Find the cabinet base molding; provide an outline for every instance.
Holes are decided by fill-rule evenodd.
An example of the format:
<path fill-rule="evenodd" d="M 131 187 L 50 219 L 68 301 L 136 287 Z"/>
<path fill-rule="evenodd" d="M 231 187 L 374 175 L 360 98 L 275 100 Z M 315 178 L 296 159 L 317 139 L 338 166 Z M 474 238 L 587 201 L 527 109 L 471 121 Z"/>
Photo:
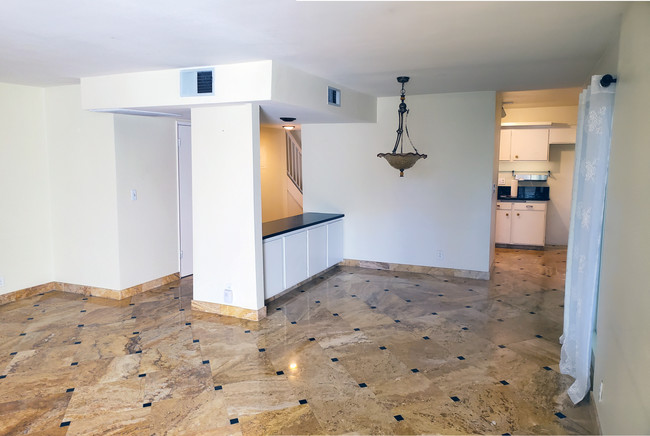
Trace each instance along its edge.
<path fill-rule="evenodd" d="M 348 259 L 344 259 L 341 265 L 348 266 L 384 270 L 419 273 L 437 276 L 445 276 L 485 280 L 489 280 L 490 276 L 490 271 L 480 271 L 446 268 L 425 266 L 404 264 L 360 260 Z"/>
<path fill-rule="evenodd" d="M 121 300 L 173 282 L 180 280 L 180 273 L 174 273 L 169 275 L 152 280 L 127 288 L 121 290 L 117 290 L 97 287 L 59 282 L 51 282 L 15 291 L 0 295 L 0 305 L 6 304 L 17 300 L 52 291 L 60 291 L 70 293 L 116 300 Z"/>
<path fill-rule="evenodd" d="M 265 298 L 265 303 L 268 303 L 277 299 L 303 286 L 312 281 L 318 281 L 322 277 L 342 264 L 338 264 L 332 266 L 309 278 L 300 282 L 295 285 L 288 288 L 280 293 L 266 299 Z"/>
<path fill-rule="evenodd" d="M 266 317 L 266 306 L 256 310 L 216 303 L 201 301 L 193 299 L 191 303 L 191 310 L 208 313 L 255 321 L 258 321 Z"/>

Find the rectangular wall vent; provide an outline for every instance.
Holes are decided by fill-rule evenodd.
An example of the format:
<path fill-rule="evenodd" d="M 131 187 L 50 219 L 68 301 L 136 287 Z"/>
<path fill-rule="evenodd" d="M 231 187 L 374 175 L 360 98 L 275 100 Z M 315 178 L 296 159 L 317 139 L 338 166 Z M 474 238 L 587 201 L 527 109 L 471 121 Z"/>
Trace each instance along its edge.
<path fill-rule="evenodd" d="M 341 90 L 338 89 L 330 86 L 328 86 L 328 103 L 329 105 L 333 105 L 339 107 L 341 106 Z"/>
<path fill-rule="evenodd" d="M 213 84 L 213 69 L 193 69 L 191 70 L 182 70 L 180 73 L 180 91 L 181 97 L 203 96 L 214 95 Z"/>
<path fill-rule="evenodd" d="M 197 71 L 197 92 L 200 94 L 213 93 L 213 83 L 212 70 L 208 71 Z"/>

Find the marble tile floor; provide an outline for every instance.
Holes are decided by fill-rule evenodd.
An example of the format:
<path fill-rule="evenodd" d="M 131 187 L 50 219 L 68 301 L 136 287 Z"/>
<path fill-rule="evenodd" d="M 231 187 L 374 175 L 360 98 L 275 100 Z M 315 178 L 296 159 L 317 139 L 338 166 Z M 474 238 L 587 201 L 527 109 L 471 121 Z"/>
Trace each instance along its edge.
<path fill-rule="evenodd" d="M 187 278 L 119 302 L 52 291 L 0 307 L 0 434 L 201 434 L 508 434 L 595 434 L 598 430 L 592 404 L 573 406 L 565 393 L 572 380 L 558 372 L 566 250 L 535 251 L 498 249 L 494 279 L 489 281 L 449 278 L 347 267 L 338 268 L 270 304 L 267 318 L 258 323 L 191 311 L 192 280 Z"/>

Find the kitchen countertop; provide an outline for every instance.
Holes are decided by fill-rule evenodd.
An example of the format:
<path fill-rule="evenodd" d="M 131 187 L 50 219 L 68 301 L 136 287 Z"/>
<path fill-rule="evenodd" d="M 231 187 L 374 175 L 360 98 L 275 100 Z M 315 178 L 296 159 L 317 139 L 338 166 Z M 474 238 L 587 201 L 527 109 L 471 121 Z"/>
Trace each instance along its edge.
<path fill-rule="evenodd" d="M 265 239 L 314 225 L 330 221 L 344 217 L 344 214 L 318 213 L 312 212 L 263 223 L 262 224 L 262 229 L 263 239 Z"/>
<path fill-rule="evenodd" d="M 544 202 L 551 201 L 548 199 L 536 199 L 516 198 L 518 197 L 513 198 L 508 196 L 509 197 L 498 197 L 497 200 L 499 202 Z"/>

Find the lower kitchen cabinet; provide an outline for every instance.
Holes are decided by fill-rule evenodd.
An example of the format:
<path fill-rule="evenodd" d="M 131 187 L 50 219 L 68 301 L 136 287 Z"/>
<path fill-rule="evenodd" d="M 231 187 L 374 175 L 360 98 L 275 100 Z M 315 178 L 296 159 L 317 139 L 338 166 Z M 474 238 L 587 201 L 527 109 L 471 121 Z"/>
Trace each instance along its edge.
<path fill-rule="evenodd" d="M 512 204 L 514 203 L 506 202 L 502 203 L 498 202 L 497 204 L 496 217 L 495 242 L 499 244 L 511 244 L 511 224 Z"/>
<path fill-rule="evenodd" d="M 263 240 L 265 298 L 270 298 L 277 295 L 303 281 L 318 274 L 343 260 L 343 223 L 342 218 L 304 228 Z"/>
<path fill-rule="evenodd" d="M 545 242 L 546 214 L 546 202 L 498 202 L 497 207 L 495 237 L 495 242 L 500 244 L 544 246 Z"/>

